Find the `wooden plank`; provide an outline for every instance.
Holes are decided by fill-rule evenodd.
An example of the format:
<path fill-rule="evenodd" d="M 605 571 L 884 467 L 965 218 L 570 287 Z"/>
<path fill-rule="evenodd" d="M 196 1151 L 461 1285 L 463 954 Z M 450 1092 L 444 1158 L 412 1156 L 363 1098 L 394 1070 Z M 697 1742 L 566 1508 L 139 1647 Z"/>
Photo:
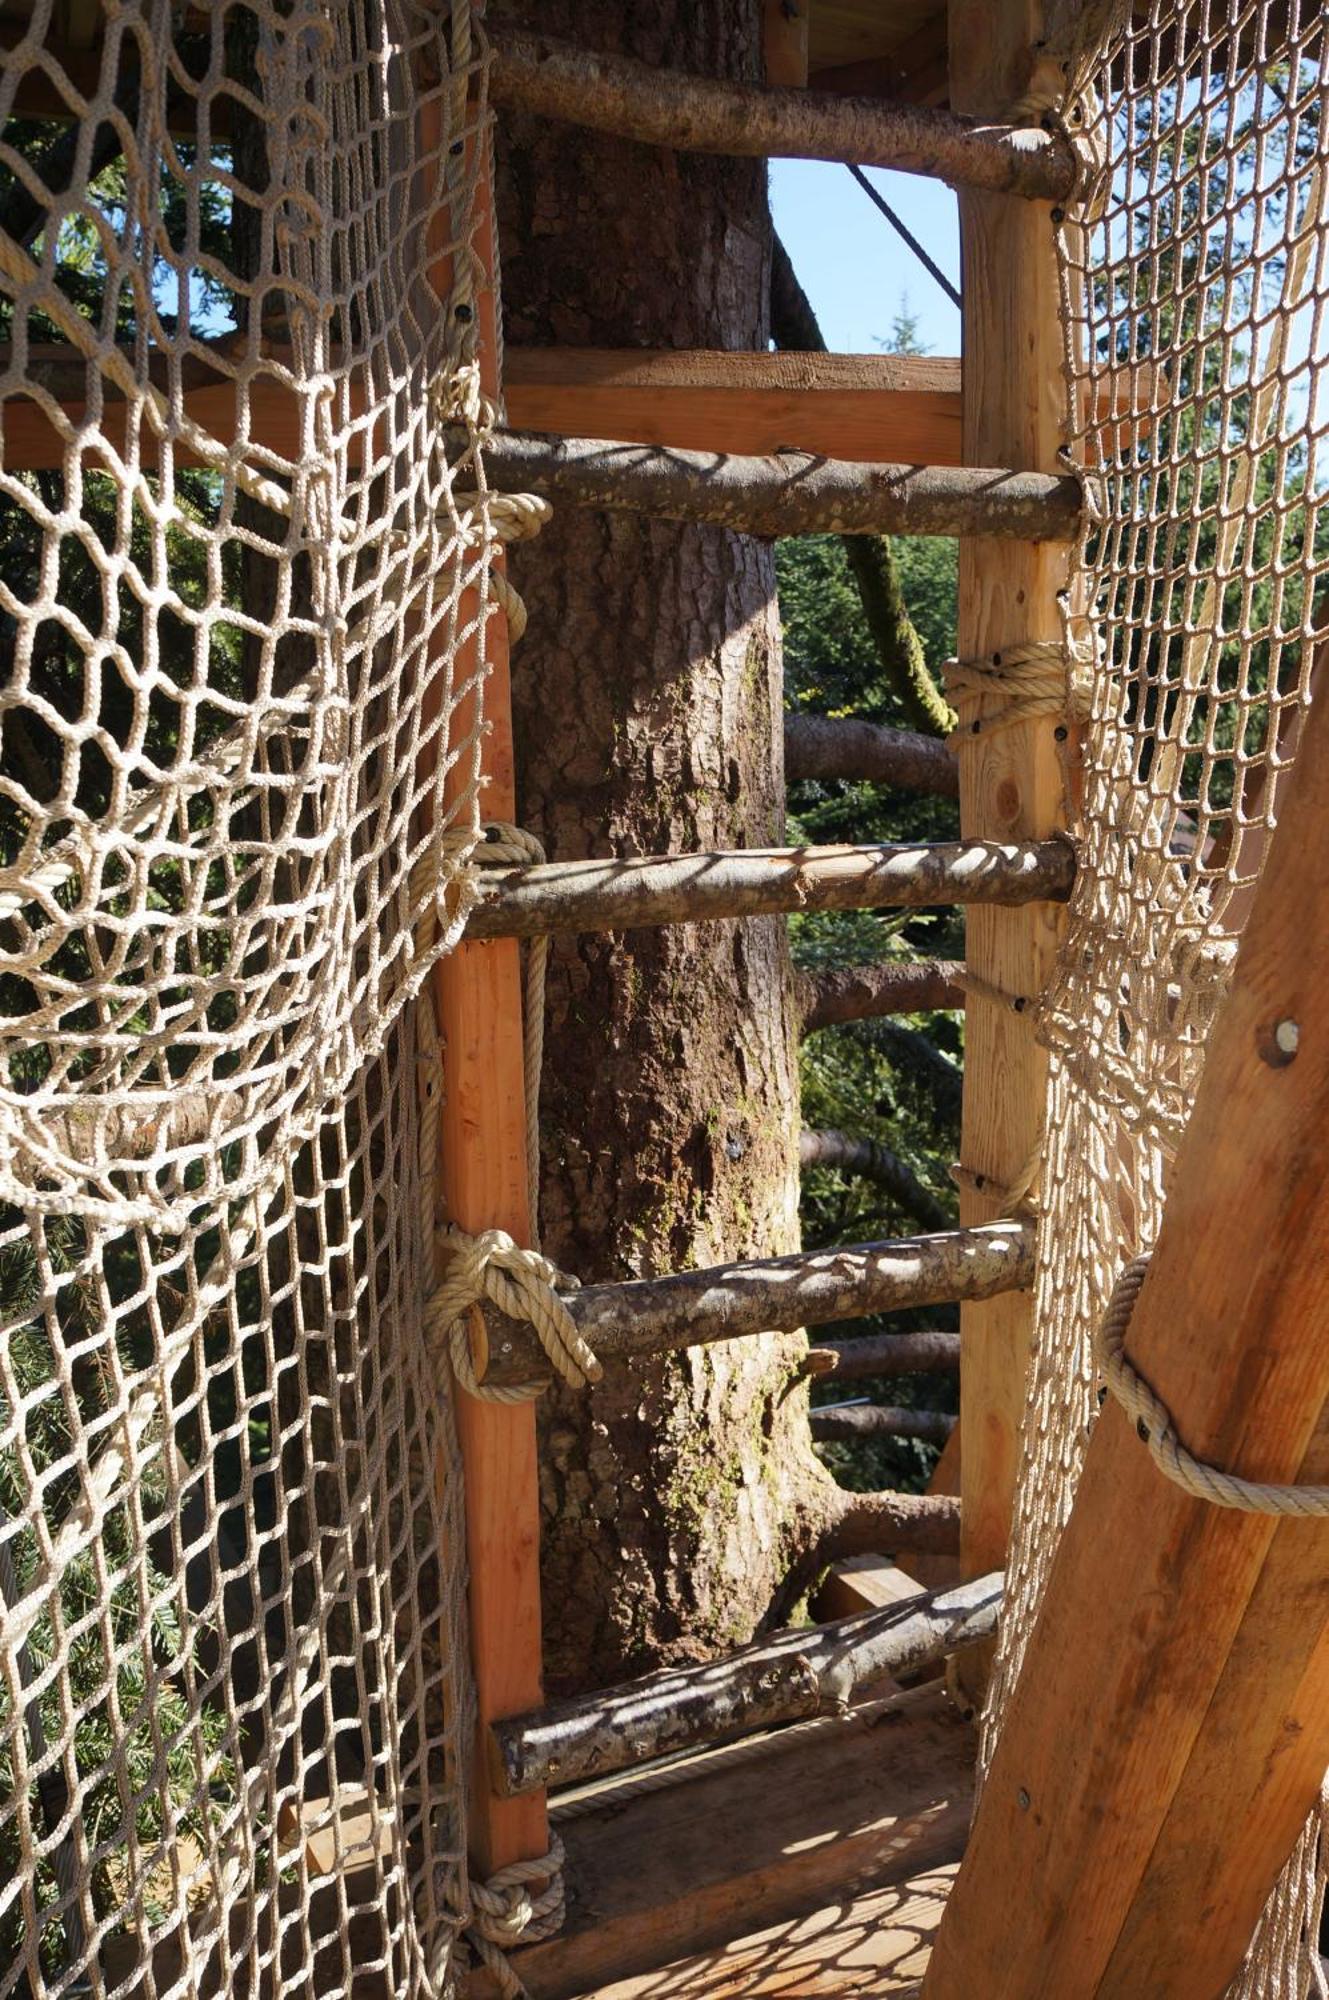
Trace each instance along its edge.
<path fill-rule="evenodd" d="M 962 246 L 965 453 L 971 463 L 998 448 L 1011 467 L 1045 470 L 1056 465 L 1063 418 L 1063 353 L 1053 228 L 1047 206 L 969 193 L 959 196 Z M 961 1310 L 962 1566 L 967 1576 L 1003 1566 L 1009 1532 L 1032 1320 L 1029 1294 Z M 1000 1191 L 1020 1176 L 1041 1134 L 1048 1067 L 1031 1007 L 1020 1013 L 971 992 L 967 1006 L 961 1160 Z M 989 697 L 966 697 L 960 707 L 961 822 L 967 833 L 1004 839 L 1046 837 L 1064 826 L 1063 769 L 1052 716 L 1039 718 L 968 741 L 963 726 L 990 704 Z M 1067 552 L 1051 545 L 972 538 L 960 542 L 959 657 L 989 659 L 1006 646 L 1061 637 L 1058 595 L 1068 578 Z M 1037 32 L 1037 0 L 950 0 L 951 103 L 964 113 L 997 117 L 1010 106 L 1003 90 L 1014 59 Z M 966 919 L 966 962 L 980 977 L 1008 994 L 1038 995 L 1052 973 L 1062 925 L 1060 912 L 1045 904 L 1037 909 L 972 911 Z M 969 1187 L 960 1193 L 962 1219 L 990 1220 L 1002 1211 L 1002 1196 Z"/>
<path fill-rule="evenodd" d="M 885 461 L 953 466 L 961 462 L 960 363 L 955 359 L 879 356 L 508 348 L 505 358 L 505 392 L 509 422 L 516 429 L 760 456 L 790 447 L 857 462 Z"/>
<path fill-rule="evenodd" d="M 691 1956 L 657 1972 L 599 1988 L 593 2000 L 749 2000 L 749 1996 L 768 1996 L 770 2000 L 836 2000 L 852 1994 L 883 1996 L 883 2000 L 914 2000 L 955 1873 L 955 1864 L 924 1871 L 899 1884 L 848 1898 L 838 1896 L 812 1915 L 771 1926 L 712 1951 Z"/>
<path fill-rule="evenodd" d="M 477 1762 L 469 1809 L 473 1864 L 483 1873 L 548 1851 L 543 1793 L 501 1800 L 489 1788 L 483 1743 L 489 1722 L 542 1701 L 538 1475 L 534 1406 L 487 1403 L 458 1393 L 457 1424 L 464 1465 L 471 1649 L 477 1700 Z M 491 945 L 463 944 L 437 966 L 435 989 L 443 1054 L 440 1183 L 442 1212 L 469 1232 L 500 1226 L 521 1243 L 531 1241 L 526 1162 L 522 993 L 519 945 L 508 939 Z M 488 623 L 482 762 L 483 808 L 487 817 L 511 821 L 516 811 L 506 624 L 500 613 Z M 477 295 L 482 385 L 489 396 L 498 394 L 496 302 L 490 275 L 495 268 L 490 174 L 484 172 L 477 195 L 479 219 L 474 245 L 483 274 Z M 454 721 L 454 735 L 462 737 L 474 718 L 464 707 Z M 475 661 L 458 657 L 458 678 L 474 671 Z"/>
<path fill-rule="evenodd" d="M 1180 2000 L 1227 1991 L 1268 1893 L 1316 1797 L 1329 1757 L 1329 1523 L 1236 1513 L 1190 1497 L 1160 1473 L 1127 1417 L 1111 1402 L 1101 1416 L 1002 1736 L 926 1991 L 930 2000 L 1039 1994 Z M 1329 1096 L 1329 727 L 1311 710 L 1196 1103 L 1179 1154 L 1159 1239 L 1127 1340 L 1127 1354 L 1173 1415 L 1178 1434 L 1198 1457 L 1248 1479 L 1323 1484 L 1329 1477 L 1329 1189 L 1322 1162 Z M 1300 1024 L 1295 1055 L 1274 1037 L 1280 1021 Z"/>
<path fill-rule="evenodd" d="M 869 1887 L 900 1882 L 957 1859 L 964 1842 L 972 1793 L 974 1738 L 938 1689 L 901 1694 L 861 1724 L 814 1731 L 760 1761 L 735 1763 L 721 1750 L 699 1764 L 697 1776 L 669 1790 L 616 1802 L 612 1787 L 599 1811 L 558 1824 L 568 1853 L 569 1917 L 560 1937 L 521 1951 L 516 1964 L 534 2000 L 570 2000 L 649 1973 L 687 1954 L 711 1952 L 754 1932 L 826 1909 Z"/>
<path fill-rule="evenodd" d="M 819 1620 L 839 1619 L 901 1603 L 923 1594 L 923 1586 L 910 1574 L 891 1561 L 879 1556 L 863 1555 L 845 1559 L 834 1566 L 825 1578 L 811 1606 L 814 1616 Z"/>
<path fill-rule="evenodd" d="M 808 81 L 809 41 L 809 16 L 812 0 L 764 0 L 763 21 L 763 50 L 765 81 L 770 86 L 805 88 Z"/>

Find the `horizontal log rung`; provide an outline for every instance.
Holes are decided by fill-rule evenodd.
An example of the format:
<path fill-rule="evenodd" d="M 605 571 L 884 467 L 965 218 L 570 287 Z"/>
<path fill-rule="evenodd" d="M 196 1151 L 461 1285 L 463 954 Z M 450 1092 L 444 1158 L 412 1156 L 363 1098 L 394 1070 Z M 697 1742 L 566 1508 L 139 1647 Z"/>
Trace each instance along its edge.
<path fill-rule="evenodd" d="M 1007 469 L 848 461 L 792 451 L 762 457 L 680 450 L 610 439 L 548 436 L 537 432 L 496 430 L 485 445 L 484 462 L 490 485 L 499 492 L 537 492 L 554 503 L 623 511 L 719 527 L 763 538 L 827 533 L 986 537 L 1069 543 L 1078 535 L 1084 495 L 1077 477 Z M 469 447 L 464 432 L 448 434 L 459 454 Z"/>
<path fill-rule="evenodd" d="M 953 184 L 1065 203 L 1078 180 L 1075 150 L 1065 137 L 1034 126 L 1001 126 L 875 97 L 854 97 L 748 84 L 666 70 L 632 58 L 593 52 L 548 36 L 493 24 L 494 57 L 489 96 L 496 104 L 628 139 L 678 150 L 736 156 L 826 159 L 935 177 Z"/>
<path fill-rule="evenodd" d="M 709 1743 L 844 1707 L 857 1688 L 882 1677 L 908 1674 L 994 1633 L 1003 1580 L 995 1573 L 946 1593 L 925 1596 L 822 1626 L 793 1630 L 709 1665 L 668 1671 L 493 1723 L 489 1735 L 491 1777 L 500 1796 L 514 1797 L 550 1784 L 568 1785 Z"/>
<path fill-rule="evenodd" d="M 956 1417 L 946 1412 L 867 1404 L 815 1407 L 810 1414 L 811 1434 L 815 1442 L 855 1443 L 876 1438 L 895 1438 L 944 1445 L 955 1427 Z"/>
<path fill-rule="evenodd" d="M 471 940 L 641 928 L 669 923 L 727 920 L 797 911 L 924 907 L 952 904 L 1016 905 L 1068 898 L 1075 873 L 1074 849 L 1064 840 L 1004 844 L 985 841 L 814 847 L 554 862 L 480 871 L 477 897 L 464 934 Z"/>
<path fill-rule="evenodd" d="M 560 1295 L 579 1332 L 604 1364 L 769 1332 L 781 1332 L 911 1308 L 986 1298 L 1030 1287 L 1034 1274 L 1035 1224 L 1024 1218 L 974 1227 L 744 1262 L 655 1278 L 591 1285 Z M 471 1320 L 476 1374 L 492 1385 L 550 1381 L 550 1366 L 530 1327 L 486 1304 Z"/>

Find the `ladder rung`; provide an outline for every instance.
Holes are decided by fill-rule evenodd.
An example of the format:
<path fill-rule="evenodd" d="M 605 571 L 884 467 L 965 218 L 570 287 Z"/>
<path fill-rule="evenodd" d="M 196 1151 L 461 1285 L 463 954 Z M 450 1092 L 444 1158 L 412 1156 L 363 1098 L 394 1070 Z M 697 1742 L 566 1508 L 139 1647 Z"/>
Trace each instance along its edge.
<path fill-rule="evenodd" d="M 607 1774 L 697 1746 L 841 1707 L 857 1688 L 877 1678 L 912 1673 L 953 1651 L 992 1635 L 1001 1601 L 1002 1576 L 994 1573 L 950 1591 L 815 1627 L 792 1630 L 715 1663 L 664 1672 L 490 1724 L 491 1772 L 500 1795 L 510 1797 L 553 1784 L 565 1785 Z M 934 1496 L 900 1496 L 924 1507 Z"/>
<path fill-rule="evenodd" d="M 898 729 L 855 717 L 834 717 L 803 711 L 785 713 L 783 729 L 786 781 L 868 781 L 939 796 L 959 797 L 958 761 L 945 739 L 911 730 Z"/>
<path fill-rule="evenodd" d="M 922 1235 L 749 1261 L 652 1278 L 585 1286 L 561 1296 L 575 1324 L 602 1361 L 653 1356 L 698 1345 L 936 1304 L 984 1299 L 1030 1287 L 1034 1276 L 1035 1224 L 1024 1218 Z M 529 1326 L 509 1319 L 487 1302 L 481 1309 L 489 1353 L 475 1355 L 476 1370 L 489 1385 L 549 1379 L 550 1367 Z"/>
<path fill-rule="evenodd" d="M 1021 843 L 971 842 L 853 845 L 736 851 L 530 864 L 480 871 L 479 898 L 467 921 L 467 940 L 618 930 L 800 911 L 922 907 L 957 904 L 1021 905 L 1040 900 L 1065 901 L 1076 872 L 1074 850 L 1066 840 Z"/>
<path fill-rule="evenodd" d="M 765 538 L 826 533 L 964 536 L 1070 543 L 1078 533 L 1083 506 L 1082 487 L 1077 477 L 1007 469 L 852 462 L 791 451 L 763 457 L 708 453 L 610 440 L 553 437 L 540 433 L 497 429 L 482 450 L 489 485 L 501 492 L 534 491 L 554 502 L 643 513 L 653 517 L 703 523 Z M 470 441 L 458 431 L 453 440 L 459 454 L 471 449 Z"/>
<path fill-rule="evenodd" d="M 964 974 L 964 964 L 958 961 L 891 961 L 815 973 L 799 972 L 795 976 L 801 1033 L 806 1035 L 828 1026 L 898 1014 L 963 1010 L 967 996 L 957 982 Z"/>
<path fill-rule="evenodd" d="M 493 24 L 494 60 L 489 89 L 492 102 L 623 138 L 678 150 L 746 157 L 789 157 L 834 160 L 939 178 L 950 184 L 1065 203 L 1074 192 L 1077 176 L 1076 154 L 1066 138 L 1035 127 L 1009 127 L 881 99 L 755 85 L 665 70 L 632 58 L 589 51 L 549 36 L 503 28 Z"/>

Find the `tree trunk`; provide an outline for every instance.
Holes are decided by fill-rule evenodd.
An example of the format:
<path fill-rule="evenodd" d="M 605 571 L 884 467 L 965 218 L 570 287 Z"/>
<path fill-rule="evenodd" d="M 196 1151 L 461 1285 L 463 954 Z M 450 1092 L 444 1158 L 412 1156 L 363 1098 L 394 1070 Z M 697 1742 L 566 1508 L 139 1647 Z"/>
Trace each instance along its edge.
<path fill-rule="evenodd" d="M 513 573 L 531 616 L 513 665 L 520 815 L 556 859 L 779 845 L 784 838 L 779 627 L 770 547 L 726 530 L 564 507 L 539 539 L 514 551 Z M 784 920 L 778 917 L 551 940 L 542 1105 L 543 1246 L 559 1265 L 588 1281 L 641 1276 L 797 1247 L 797 1025 Z M 550 1395 L 542 1415 L 543 1578 L 548 1682 L 555 1692 L 729 1649 L 753 1635 L 786 1572 L 837 1500 L 809 1448 L 803 1336 L 767 1336 L 612 1369 L 591 1393 Z M 771 231 L 761 162 L 677 155 L 506 112 L 498 120 L 498 198 L 508 344 L 764 349 Z M 537 25 L 664 66 L 752 81 L 761 77 L 761 0 L 548 1 Z"/>

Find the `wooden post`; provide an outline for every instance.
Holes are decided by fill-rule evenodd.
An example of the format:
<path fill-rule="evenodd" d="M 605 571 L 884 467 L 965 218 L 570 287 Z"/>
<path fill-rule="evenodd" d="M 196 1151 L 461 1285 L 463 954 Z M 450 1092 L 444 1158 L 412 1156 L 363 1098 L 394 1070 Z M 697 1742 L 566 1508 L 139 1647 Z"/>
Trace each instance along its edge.
<path fill-rule="evenodd" d="M 807 88 L 809 63 L 809 17 L 812 0 L 764 0 L 763 29 L 763 49 L 765 80 L 769 86 L 799 88 Z"/>
<path fill-rule="evenodd" d="M 483 1744 L 489 1722 L 542 1701 L 538 1478 L 534 1405 L 482 1402 L 459 1392 L 457 1422 L 464 1469 L 471 1650 L 477 1698 L 477 1750 L 470 1825 L 473 1865 L 482 1875 L 548 1851 L 548 1832 L 543 1792 L 508 1801 L 492 1794 Z M 521 1243 L 529 1243 L 520 945 L 514 940 L 461 945 L 436 968 L 435 991 L 443 1057 L 440 1182 L 441 1213 L 471 1233 L 500 1226 Z M 484 689 L 483 808 L 487 819 L 513 820 L 516 809 L 506 622 L 495 612 L 483 638 L 490 671 Z M 479 217 L 474 246 L 486 274 L 476 298 L 482 387 L 495 400 L 499 389 L 492 202 L 487 135 L 479 136 L 486 158 L 476 195 Z M 474 671 L 475 661 L 458 658 L 457 680 Z M 463 735 L 469 720 L 462 708 L 453 727 Z"/>
<path fill-rule="evenodd" d="M 1053 222 L 1048 205 L 973 192 L 959 194 L 964 304 L 962 385 L 965 458 L 972 465 L 994 453 L 1013 468 L 1054 472 L 1062 436 L 1063 374 Z M 961 1315 L 962 1563 L 965 1575 L 978 1575 L 1005 1564 L 1032 1322 L 1032 1297 L 1025 1293 L 965 1307 Z M 1048 1059 L 1037 1043 L 1033 1008 L 1019 1012 L 970 993 L 966 1010 L 966 1059 L 961 1154 L 963 1163 L 1000 1189 L 1017 1182 L 1041 1136 Z M 1045 837 L 1064 827 L 1063 771 L 1054 717 L 1042 717 L 966 742 L 964 728 L 990 704 L 972 696 L 960 700 L 960 818 L 966 833 L 1005 840 Z M 1066 549 L 1048 544 L 972 538 L 960 541 L 959 658 L 985 660 L 1018 643 L 1058 639 L 1062 629 L 1057 599 L 1069 573 Z M 1039 0 L 950 0 L 951 100 L 955 110 L 987 118 L 1010 112 L 1039 32 Z M 1048 904 L 1017 910 L 971 910 L 966 919 L 966 963 L 973 972 L 1011 996 L 1037 996 L 1051 974 L 1061 928 L 1061 911 Z M 988 1222 L 1002 1212 L 1002 1198 L 971 1187 L 961 1194 L 962 1220 Z"/>
<path fill-rule="evenodd" d="M 1100 1417 L 929 1974 L 926 2000 L 984 1996 L 1180 2000 L 1227 1991 L 1268 1893 L 1314 1801 L 1329 1758 L 1329 1522 L 1238 1513 L 1189 1497 L 1159 1472 L 1132 1425 L 1113 1403 Z M 1310 714 L 1194 1111 L 1181 1149 L 1156 1251 L 1126 1339 L 1126 1355 L 1170 1409 L 1179 1437 L 1196 1456 L 1248 1480 L 1312 1483 L 1329 1479 L 1329 1184 L 1322 1163 L 1329 1102 L 1329 720 Z"/>

